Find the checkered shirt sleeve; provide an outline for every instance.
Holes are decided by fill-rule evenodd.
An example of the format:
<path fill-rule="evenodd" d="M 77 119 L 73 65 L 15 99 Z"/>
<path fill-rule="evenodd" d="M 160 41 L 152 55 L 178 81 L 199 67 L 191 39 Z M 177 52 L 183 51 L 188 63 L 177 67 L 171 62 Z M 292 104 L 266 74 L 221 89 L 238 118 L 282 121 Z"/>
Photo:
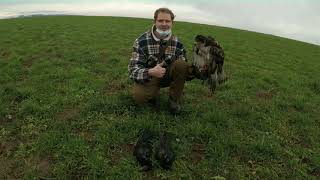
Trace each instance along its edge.
<path fill-rule="evenodd" d="M 128 66 L 129 78 L 139 83 L 143 83 L 149 80 L 150 78 L 148 74 L 148 69 L 146 64 L 147 58 L 142 48 L 139 44 L 139 39 L 136 39 L 133 45 L 133 49 L 131 58 Z"/>

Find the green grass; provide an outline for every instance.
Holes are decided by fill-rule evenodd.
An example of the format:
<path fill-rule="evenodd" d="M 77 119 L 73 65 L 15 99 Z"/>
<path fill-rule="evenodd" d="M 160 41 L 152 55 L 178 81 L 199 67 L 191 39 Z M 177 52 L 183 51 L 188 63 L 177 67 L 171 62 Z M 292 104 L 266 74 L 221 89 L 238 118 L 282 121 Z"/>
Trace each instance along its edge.
<path fill-rule="evenodd" d="M 203 86 L 199 80 L 194 80 L 186 84 L 183 105 L 185 113 L 179 116 L 171 116 L 166 109 L 167 88 L 161 91 L 161 110 L 157 113 L 148 107 L 134 107 L 129 93 L 132 82 L 128 80 L 127 67 L 131 53 L 133 41 L 142 33 L 151 28 L 152 20 L 142 19 L 107 17 L 49 16 L 0 20 L 0 178 L 23 178 L 30 179 L 45 178 L 72 179 L 76 178 L 143 179 L 224 179 L 317 179 L 320 175 L 320 61 L 320 47 L 315 45 L 258 33 L 220 27 L 180 22 L 175 22 L 174 31 L 186 46 L 190 62 L 193 39 L 197 34 L 212 35 L 218 39 L 225 49 L 226 56 L 225 67 L 229 80 L 217 89 L 216 93 L 211 97 L 207 87 Z M 139 166 L 132 155 L 132 149 L 139 132 L 142 128 L 149 128 L 157 132 L 162 128 L 174 134 L 176 139 L 173 144 L 177 157 L 172 171 L 166 171 L 156 167 L 153 171 L 146 173 L 139 171 Z"/>

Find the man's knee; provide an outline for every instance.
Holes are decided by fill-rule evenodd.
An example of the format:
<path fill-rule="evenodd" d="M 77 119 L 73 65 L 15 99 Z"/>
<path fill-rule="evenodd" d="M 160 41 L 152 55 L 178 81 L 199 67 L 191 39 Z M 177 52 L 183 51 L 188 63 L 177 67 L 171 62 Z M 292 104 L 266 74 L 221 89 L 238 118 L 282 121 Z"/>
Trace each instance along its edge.
<path fill-rule="evenodd" d="M 171 72 L 170 73 L 172 77 L 178 77 L 176 76 L 182 77 L 180 76 L 187 78 L 187 77 L 189 73 L 189 64 L 183 60 L 179 60 L 181 59 L 177 60 L 172 64 Z"/>
<path fill-rule="evenodd" d="M 147 102 L 151 99 L 155 97 L 157 95 L 158 91 L 157 92 L 157 87 L 149 87 L 138 84 L 134 84 L 133 88 L 131 93 L 134 100 L 136 104 L 143 104 Z"/>
<path fill-rule="evenodd" d="M 188 64 L 186 61 L 180 59 L 176 60 L 173 64 L 173 69 L 177 70 L 178 71 L 185 71 L 187 70 L 189 65 Z"/>
<path fill-rule="evenodd" d="M 136 88 L 133 88 L 132 93 L 131 93 L 135 103 L 138 104 L 142 104 L 146 102 L 146 97 L 145 93 L 142 93 L 144 92 Z"/>

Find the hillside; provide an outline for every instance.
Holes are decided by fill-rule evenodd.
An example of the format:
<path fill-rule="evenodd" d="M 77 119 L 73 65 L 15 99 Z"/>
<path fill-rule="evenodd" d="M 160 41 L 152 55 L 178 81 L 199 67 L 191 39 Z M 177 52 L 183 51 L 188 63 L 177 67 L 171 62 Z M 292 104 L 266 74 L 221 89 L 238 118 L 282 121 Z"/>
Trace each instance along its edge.
<path fill-rule="evenodd" d="M 105 177 L 119 179 L 196 179 L 201 178 L 252 179 L 317 179 L 320 175 L 320 46 L 305 43 L 269 35 L 221 27 L 180 22 L 175 23 L 174 32 L 186 46 L 190 63 L 193 38 L 198 34 L 214 36 L 223 45 L 226 55 L 225 70 L 230 80 L 218 87 L 215 94 L 211 96 L 207 87 L 202 85 L 200 80 L 189 81 L 185 88 L 183 106 L 184 114 L 177 116 L 170 115 L 166 110 L 167 89 L 161 90 L 161 108 L 159 113 L 148 107 L 135 107 L 128 93 L 132 84 L 128 79 L 127 66 L 131 53 L 133 41 L 142 33 L 151 28 L 152 20 L 144 19 L 109 17 L 55 16 L 36 17 L 0 20 L 0 179 L 15 178 L 66 178 L 70 179 L 85 177 L 92 179 Z M 172 171 L 166 171 L 156 167 L 153 171 L 146 173 L 139 171 L 139 166 L 131 154 L 139 132 L 142 128 L 149 128 L 156 132 L 164 128 L 175 136 L 174 147 L 177 157 Z"/>

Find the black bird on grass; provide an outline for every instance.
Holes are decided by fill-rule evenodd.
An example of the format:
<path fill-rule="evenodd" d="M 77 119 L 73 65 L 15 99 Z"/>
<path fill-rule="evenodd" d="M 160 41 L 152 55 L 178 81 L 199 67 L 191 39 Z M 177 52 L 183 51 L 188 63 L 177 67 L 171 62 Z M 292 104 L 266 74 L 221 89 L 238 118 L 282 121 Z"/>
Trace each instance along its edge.
<path fill-rule="evenodd" d="M 173 163 L 175 159 L 175 154 L 172 149 L 171 146 L 171 138 L 170 138 L 168 133 L 166 132 L 161 132 L 160 134 L 159 145 L 156 150 L 155 158 L 159 161 L 161 167 L 167 170 L 171 169 Z"/>
<path fill-rule="evenodd" d="M 151 131 L 146 129 L 147 130 L 143 130 L 134 148 L 134 150 L 133 155 L 134 155 L 141 166 L 143 171 L 147 171 L 152 169 L 152 159 L 151 161 L 152 155 L 152 141 L 154 136 L 152 132 Z"/>

